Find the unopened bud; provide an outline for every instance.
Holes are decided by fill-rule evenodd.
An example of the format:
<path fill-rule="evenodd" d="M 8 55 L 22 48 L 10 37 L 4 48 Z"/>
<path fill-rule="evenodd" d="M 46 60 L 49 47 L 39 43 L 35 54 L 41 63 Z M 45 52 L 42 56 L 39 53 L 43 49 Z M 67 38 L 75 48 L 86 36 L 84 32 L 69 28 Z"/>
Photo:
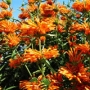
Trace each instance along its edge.
<path fill-rule="evenodd" d="M 9 6 L 10 5 L 12 0 L 6 0 L 6 2 Z"/>

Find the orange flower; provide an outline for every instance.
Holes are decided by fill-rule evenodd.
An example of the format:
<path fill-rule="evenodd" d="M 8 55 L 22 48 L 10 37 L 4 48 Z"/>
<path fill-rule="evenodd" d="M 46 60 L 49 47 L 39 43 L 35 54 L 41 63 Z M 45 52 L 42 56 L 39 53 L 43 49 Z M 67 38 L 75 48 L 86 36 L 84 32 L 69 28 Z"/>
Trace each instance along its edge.
<path fill-rule="evenodd" d="M 28 48 L 30 49 L 25 50 L 25 53 L 23 55 L 23 62 L 32 62 L 30 63 L 36 62 L 41 58 L 41 54 L 40 51 L 38 51 L 34 49 Z"/>
<path fill-rule="evenodd" d="M 21 24 L 20 31 L 21 29 L 21 34 L 22 36 L 27 35 L 31 36 L 30 35 L 32 36 L 36 34 L 38 29 L 37 30 L 37 25 L 30 19 L 27 20 Z"/>
<path fill-rule="evenodd" d="M 4 18 L 8 19 L 8 18 L 12 17 L 12 9 L 11 11 L 5 10 L 4 10 L 0 12 L 0 18 Z"/>
<path fill-rule="evenodd" d="M 17 29 L 17 25 L 13 22 L 11 22 L 7 20 L 4 20 L 0 21 L 0 32 L 11 33 L 12 33 Z"/>
<path fill-rule="evenodd" d="M 56 58 L 58 55 L 59 57 L 59 51 L 58 50 L 54 48 L 51 48 L 45 49 L 45 47 L 42 51 L 42 56 L 47 59 Z"/>
<path fill-rule="evenodd" d="M 65 68 L 71 72 L 72 72 L 73 75 L 77 75 L 77 74 L 79 71 L 80 67 L 84 66 L 85 65 L 81 62 L 77 63 L 78 62 L 70 63 L 67 62 L 65 65 Z"/>
<path fill-rule="evenodd" d="M 34 3 L 36 1 L 34 0 L 28 0 L 28 3 Z"/>
<path fill-rule="evenodd" d="M 27 12 L 24 12 L 18 15 L 20 16 L 17 16 L 21 19 L 25 19 L 30 16 L 29 15 Z"/>
<path fill-rule="evenodd" d="M 66 9 L 68 8 L 63 5 L 59 5 L 58 3 L 58 8 L 60 13 L 63 14 L 67 14 L 71 11 L 68 9 Z"/>
<path fill-rule="evenodd" d="M 53 24 L 55 20 L 55 18 L 51 18 L 53 17 L 49 18 L 43 18 L 40 22 L 40 19 L 39 21 L 37 17 L 35 21 L 37 22 L 38 32 L 38 33 L 43 34 L 45 34 L 50 31 L 55 29 L 55 25 Z"/>
<path fill-rule="evenodd" d="M 76 84 L 75 89 L 76 90 L 90 90 L 90 85 L 80 84 L 77 82 L 78 83 L 74 83 Z"/>
<path fill-rule="evenodd" d="M 50 18 L 44 19 L 41 21 L 38 18 L 35 18 L 35 22 L 34 22 L 31 19 L 29 19 L 24 22 L 21 24 L 21 28 L 20 29 L 21 29 L 21 35 L 32 35 L 32 36 L 38 33 L 38 34 L 45 34 L 50 31 L 49 31 L 54 30 L 55 26 L 53 23 L 55 21 L 53 20 L 52 19 L 50 20 Z M 37 22 L 35 23 L 35 22 Z M 38 23 L 36 24 L 36 23 Z"/>
<path fill-rule="evenodd" d="M 15 68 L 19 66 L 21 64 L 22 60 L 22 58 L 18 56 L 17 55 L 16 59 L 9 59 L 9 65 L 11 68 Z"/>
<path fill-rule="evenodd" d="M 84 9 L 84 2 L 77 1 L 73 3 L 72 8 L 80 12 L 82 12 Z"/>
<path fill-rule="evenodd" d="M 53 74 L 49 74 L 45 77 L 49 79 L 50 83 L 48 89 L 49 90 L 59 90 L 62 85 L 62 75 L 59 73 L 55 73 Z"/>
<path fill-rule="evenodd" d="M 85 90 L 90 90 L 90 86 L 88 85 L 86 85 L 85 88 Z"/>
<path fill-rule="evenodd" d="M 77 31 L 84 31 L 85 30 L 85 26 L 83 24 L 75 23 L 73 24 L 72 25 L 70 31 L 72 33 L 76 32 Z"/>
<path fill-rule="evenodd" d="M 30 82 L 26 80 L 22 80 L 24 81 L 20 81 L 19 88 L 23 90 L 42 90 L 40 86 L 40 83 L 38 82 Z"/>
<path fill-rule="evenodd" d="M 9 7 L 7 3 L 3 2 L 0 2 L 0 7 L 7 9 Z"/>
<path fill-rule="evenodd" d="M 37 10 L 38 7 L 34 4 L 30 4 L 29 6 L 28 4 L 27 11 L 31 12 L 35 12 L 33 11 Z"/>
<path fill-rule="evenodd" d="M 84 31 L 86 35 L 90 34 L 90 29 L 89 24 L 85 22 L 81 24 L 76 22 L 77 23 L 72 24 L 71 29 L 70 27 L 70 32 L 73 33 L 77 31 Z"/>
<path fill-rule="evenodd" d="M 47 23 L 43 21 L 40 23 L 38 23 L 39 29 L 40 34 L 47 34 L 45 33 L 50 31 L 50 30 Z"/>
<path fill-rule="evenodd" d="M 40 39 L 43 43 L 46 39 L 46 37 L 45 36 L 41 36 Z"/>
<path fill-rule="evenodd" d="M 22 90 L 26 88 L 28 90 L 27 88 L 29 87 L 31 83 L 29 81 L 25 80 L 21 81 L 20 80 L 19 88 L 22 89 Z M 31 88 L 31 90 L 32 90 L 32 89 Z"/>
<path fill-rule="evenodd" d="M 78 1 L 74 2 L 72 6 L 74 9 L 80 12 L 85 11 L 83 10 L 90 11 L 90 0 L 83 0 L 82 2 Z"/>
<path fill-rule="evenodd" d="M 53 0 L 47 0 L 47 4 L 52 5 L 53 4 Z"/>
<path fill-rule="evenodd" d="M 21 19 L 24 19 L 32 17 L 30 16 L 30 12 L 34 12 L 37 8 L 37 5 L 32 3 L 33 4 L 28 4 L 27 8 L 25 10 L 22 6 L 20 9 L 22 13 L 21 14 L 20 13 L 18 17 Z"/>
<path fill-rule="evenodd" d="M 61 67 L 59 70 L 59 73 L 65 76 L 70 80 L 71 80 L 75 77 L 72 72 L 65 67 Z"/>
<path fill-rule="evenodd" d="M 26 7 L 26 9 L 22 7 L 20 7 L 21 12 L 18 17 L 21 19 L 23 19 L 30 18 L 29 11 Z"/>
<path fill-rule="evenodd" d="M 72 62 L 80 62 L 81 61 L 83 57 L 82 56 L 82 52 L 78 52 L 80 51 L 76 49 L 78 48 L 70 48 L 70 49 L 67 53 L 69 56 L 69 61 Z"/>
<path fill-rule="evenodd" d="M 76 18 L 80 18 L 81 16 L 81 14 L 77 13 L 76 14 Z"/>
<path fill-rule="evenodd" d="M 75 36 L 71 36 L 68 38 L 68 42 L 71 48 L 72 47 L 76 45 L 76 43 L 77 37 L 74 35 Z"/>
<path fill-rule="evenodd" d="M 90 34 L 90 28 L 89 23 L 85 23 L 87 22 L 83 23 L 84 29 L 85 27 L 84 31 L 85 29 L 85 34 L 88 35 Z"/>
<path fill-rule="evenodd" d="M 55 7 L 55 5 L 53 4 L 51 5 L 46 3 L 42 3 L 40 6 L 40 11 L 43 16 L 48 16 L 46 17 L 51 16 L 55 16 L 56 12 L 54 11 Z"/>
<path fill-rule="evenodd" d="M 64 32 L 64 27 L 60 25 L 57 26 L 58 32 L 60 32 L 60 33 Z"/>
<path fill-rule="evenodd" d="M 90 84 L 90 73 L 86 71 L 89 69 L 87 68 L 85 68 L 84 65 L 85 64 L 79 63 L 76 65 L 77 64 L 73 65 L 75 64 L 66 63 L 66 65 L 61 67 L 58 71 L 59 71 L 59 73 L 63 75 L 69 79 L 70 80 L 72 80 L 72 87 L 73 87 L 77 88 L 74 90 L 79 89 L 77 90 L 81 90 L 84 88 L 88 88 L 86 89 L 84 90 L 89 90 L 88 87 L 89 89 L 88 85 Z M 80 86 L 80 87 L 79 88 L 79 86 Z M 82 89 L 81 89 L 81 88 L 82 88 Z"/>
<path fill-rule="evenodd" d="M 80 82 L 79 83 L 85 82 L 90 83 L 90 73 L 86 71 L 89 69 L 87 67 L 86 69 L 83 65 L 82 68 L 81 66 L 78 73 L 77 74 L 77 78 L 79 79 L 76 79 Z"/>
<path fill-rule="evenodd" d="M 85 74 L 88 75 L 90 75 L 89 73 L 86 74 L 87 69 L 85 67 L 84 69 L 84 64 L 80 63 L 75 65 L 68 63 L 67 62 L 64 68 L 63 66 L 59 69 L 59 73 L 60 73 L 65 76 L 70 80 L 72 80 L 74 78 L 77 80 L 79 80 L 79 83 L 81 79 L 79 78 L 79 74 L 84 81 L 85 78 L 85 81 L 89 80 L 90 78 L 86 77 Z M 81 76 L 81 74 L 82 74 L 82 75 Z"/>
<path fill-rule="evenodd" d="M 11 33 L 7 35 L 7 39 L 6 40 L 8 43 L 10 47 L 16 46 L 20 41 L 20 38 L 18 37 L 19 36 L 13 33 Z"/>
<path fill-rule="evenodd" d="M 77 51 L 79 51 L 83 54 L 88 54 L 90 50 L 90 46 L 88 42 L 85 42 L 85 44 L 81 44 L 77 45 L 76 46 Z"/>
<path fill-rule="evenodd" d="M 60 19 L 65 21 L 66 20 L 68 19 L 64 16 L 61 16 Z"/>
<path fill-rule="evenodd" d="M 86 11 L 90 11 L 90 0 L 85 0 L 85 9 Z"/>

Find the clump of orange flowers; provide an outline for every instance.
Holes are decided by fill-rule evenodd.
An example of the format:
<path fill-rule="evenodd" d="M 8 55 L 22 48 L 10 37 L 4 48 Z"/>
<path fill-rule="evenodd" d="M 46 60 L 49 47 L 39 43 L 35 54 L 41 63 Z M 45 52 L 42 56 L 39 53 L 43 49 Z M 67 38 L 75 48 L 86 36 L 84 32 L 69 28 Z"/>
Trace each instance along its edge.
<path fill-rule="evenodd" d="M 84 64 L 82 62 L 84 58 L 83 54 L 87 54 L 85 53 L 89 51 L 88 50 L 87 48 L 84 50 L 83 51 L 84 48 L 83 47 L 83 44 L 81 48 L 82 48 L 81 50 L 77 45 L 75 48 L 71 48 L 67 53 L 69 56 L 69 62 L 66 63 L 65 66 L 60 67 L 59 72 L 61 74 L 67 77 L 73 84 L 72 85 L 81 90 L 82 89 L 84 88 L 86 90 L 88 89 L 89 90 L 90 86 L 89 88 L 90 74 L 87 70 L 90 69 L 88 67 L 84 67 Z M 84 85 L 85 82 L 89 83 L 87 84 L 89 85 Z M 78 85 L 81 85 L 83 87 L 78 87 Z M 74 83 L 77 82 L 77 84 Z M 75 80 L 77 81 L 74 81 Z"/>
<path fill-rule="evenodd" d="M 33 49 L 30 48 L 25 50 L 24 54 L 21 55 L 23 56 L 20 56 L 15 59 L 10 59 L 9 62 L 10 60 L 9 65 L 11 68 L 16 68 L 14 67 L 18 66 L 23 63 L 26 62 L 34 63 L 39 61 L 40 59 L 44 58 L 48 60 L 48 59 L 55 58 L 59 56 L 59 54 L 58 50 L 52 47 L 52 48 L 47 49 L 43 49 L 42 52 L 37 50 Z"/>
<path fill-rule="evenodd" d="M 12 9 L 10 8 L 9 7 L 8 3 L 7 3 L 3 1 L 1 2 L 0 3 L 0 8 L 1 6 L 0 10 L 1 8 L 0 13 L 0 20 L 1 18 L 4 19 L 2 18 L 10 19 L 11 16 L 12 18 Z"/>
<path fill-rule="evenodd" d="M 90 11 L 90 0 L 82 0 L 80 1 L 78 0 L 74 2 L 72 6 L 72 8 L 73 8 L 78 11 L 81 12 L 86 11 L 84 10 L 89 11 Z"/>
<path fill-rule="evenodd" d="M 90 85 L 89 81 L 90 83 L 90 73 L 86 71 L 89 69 L 87 67 L 86 69 L 82 63 L 79 63 L 76 67 L 75 65 L 71 65 L 68 63 L 67 62 L 66 67 L 62 67 L 59 69 L 59 73 L 65 76 L 72 82 L 72 87 L 73 85 L 76 89 L 80 90 L 85 89 L 85 90 L 89 90 L 90 88 L 89 83 Z M 83 84 L 87 82 L 87 85 Z M 77 68 L 77 66 L 78 66 L 78 67 Z M 75 71 L 72 71 L 73 70 Z M 78 84 L 75 84 L 76 83 Z M 80 86 L 82 87 L 79 87 Z"/>
<path fill-rule="evenodd" d="M 47 76 L 43 78 L 42 75 L 39 75 L 36 81 L 32 81 L 34 82 L 26 80 L 20 81 L 19 85 L 20 89 L 25 90 L 23 89 L 32 90 L 41 90 L 45 89 L 45 87 L 43 81 L 44 79 L 45 81 L 45 79 L 49 81 L 46 83 L 50 83 L 47 88 L 47 90 L 56 90 L 54 89 L 58 90 L 59 90 L 59 89 L 62 85 L 62 75 L 59 73 L 53 73 L 55 74 L 51 74 L 45 75 Z M 33 78 L 34 78 L 34 77 L 33 76 Z"/>

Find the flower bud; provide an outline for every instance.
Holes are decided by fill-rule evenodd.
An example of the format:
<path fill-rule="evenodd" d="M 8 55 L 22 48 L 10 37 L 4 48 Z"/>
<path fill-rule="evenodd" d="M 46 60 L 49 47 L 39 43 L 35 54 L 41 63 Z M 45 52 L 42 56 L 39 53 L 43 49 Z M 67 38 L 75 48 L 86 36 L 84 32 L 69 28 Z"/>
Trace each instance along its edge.
<path fill-rule="evenodd" d="M 10 5 L 12 0 L 6 0 L 6 2 L 9 6 Z"/>

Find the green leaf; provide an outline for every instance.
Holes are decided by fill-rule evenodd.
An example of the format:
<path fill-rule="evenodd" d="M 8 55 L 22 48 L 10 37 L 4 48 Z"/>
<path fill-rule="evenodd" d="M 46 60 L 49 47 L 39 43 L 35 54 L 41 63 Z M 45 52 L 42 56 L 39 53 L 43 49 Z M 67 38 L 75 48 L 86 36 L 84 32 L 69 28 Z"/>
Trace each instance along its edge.
<path fill-rule="evenodd" d="M 5 64 L 4 65 L 0 67 L 0 71 L 4 68 Z"/>
<path fill-rule="evenodd" d="M 7 78 L 2 78 L 0 81 L 1 82 L 2 82 Z"/>
<path fill-rule="evenodd" d="M 86 70 L 89 72 L 90 72 L 90 69 Z"/>
<path fill-rule="evenodd" d="M 29 81 L 32 82 L 37 81 L 37 79 L 38 78 L 34 77 Z"/>
<path fill-rule="evenodd" d="M 47 78 L 43 78 L 43 80 L 41 81 L 44 85 L 49 86 L 50 82 Z"/>
<path fill-rule="evenodd" d="M 7 90 L 11 90 L 17 87 L 15 86 L 11 86 L 11 87 L 4 89 Z"/>
<path fill-rule="evenodd" d="M 48 34 L 46 35 L 51 37 L 53 36 L 56 36 L 56 34 Z"/>
<path fill-rule="evenodd" d="M 47 60 L 45 60 L 45 63 L 48 68 L 54 73 L 55 71 L 51 66 L 49 61 Z"/>
<path fill-rule="evenodd" d="M 11 57 L 14 58 L 15 57 L 17 53 L 16 54 L 16 50 L 13 50 Z"/>
<path fill-rule="evenodd" d="M 11 4 L 12 0 L 6 0 L 6 2 L 9 6 Z"/>

